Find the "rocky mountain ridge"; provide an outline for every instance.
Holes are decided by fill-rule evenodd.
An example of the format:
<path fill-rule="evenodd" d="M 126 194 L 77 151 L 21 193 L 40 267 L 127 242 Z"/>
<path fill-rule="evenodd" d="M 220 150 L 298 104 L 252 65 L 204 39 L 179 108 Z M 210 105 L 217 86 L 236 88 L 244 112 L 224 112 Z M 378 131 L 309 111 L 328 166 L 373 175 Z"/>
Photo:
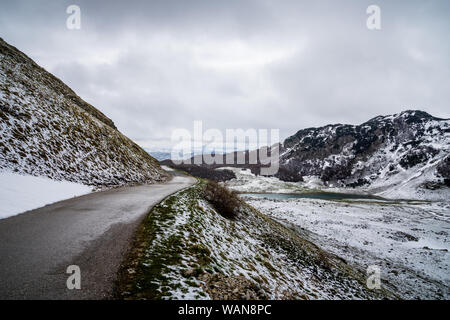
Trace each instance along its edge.
<path fill-rule="evenodd" d="M 280 159 L 280 166 L 304 176 L 318 176 L 327 186 L 350 187 L 365 187 L 380 191 L 388 188 L 407 184 L 408 187 L 435 190 L 448 187 L 450 183 L 449 167 L 450 159 L 450 120 L 437 118 L 418 110 L 408 110 L 397 114 L 386 116 L 378 116 L 360 125 L 346 125 L 338 124 L 300 130 L 294 135 L 286 139 L 281 146 Z"/>

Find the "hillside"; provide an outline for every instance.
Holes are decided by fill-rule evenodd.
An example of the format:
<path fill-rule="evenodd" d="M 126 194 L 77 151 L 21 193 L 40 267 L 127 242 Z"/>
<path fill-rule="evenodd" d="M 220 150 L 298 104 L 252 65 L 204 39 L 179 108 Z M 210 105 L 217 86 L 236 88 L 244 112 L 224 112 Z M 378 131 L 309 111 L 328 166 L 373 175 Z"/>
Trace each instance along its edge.
<path fill-rule="evenodd" d="M 236 151 L 231 153 L 216 155 L 219 159 L 222 158 L 219 163 L 207 164 L 203 161 L 203 154 L 196 155 L 186 160 L 186 163 L 176 164 L 169 159 L 161 161 L 162 164 L 172 167 L 187 171 L 191 174 L 196 175 L 194 171 L 203 171 L 201 168 L 208 170 L 210 176 L 217 175 L 212 172 L 219 168 L 234 168 L 249 169 L 254 175 L 260 175 L 261 168 L 268 166 L 259 162 L 258 154 L 259 150 L 248 150 L 244 151 Z M 282 181 L 291 182 L 298 182 L 303 181 L 302 176 L 295 171 L 288 169 L 284 167 L 280 167 L 278 171 L 274 175 L 274 177 Z M 256 159 L 255 163 L 249 164 L 249 158 Z M 228 163 L 227 158 L 234 159 L 232 163 Z M 229 175 L 228 178 L 222 180 L 228 180 L 234 177 Z M 207 178 L 206 176 L 198 175 L 198 177 Z M 237 159 L 244 159 L 242 163 Z"/>
<path fill-rule="evenodd" d="M 121 267 L 122 271 L 116 289 L 117 299 L 242 299 L 248 300 L 263 299 L 372 299 L 397 298 L 390 291 L 387 283 L 379 290 L 367 290 L 365 273 L 352 267 L 339 257 L 328 253 L 300 236 L 297 231 L 292 230 L 264 215 L 242 201 L 234 207 L 237 216 L 231 217 L 208 196 L 206 182 L 201 180 L 197 185 L 174 194 L 152 209 L 138 231 L 134 249 Z M 227 191 L 217 190 L 216 194 L 223 194 Z"/>
<path fill-rule="evenodd" d="M 167 175 L 160 167 L 157 161 L 141 148 L 117 130 L 112 120 L 76 95 L 68 86 L 39 66 L 24 54 L 0 39 L 0 169 L 28 175 L 47 177 L 56 180 L 64 180 L 90 186 L 107 187 L 133 183 L 149 183 L 166 179 Z"/>
<path fill-rule="evenodd" d="M 297 172 L 303 176 L 318 176 L 327 186 L 344 187 L 361 187 L 375 192 L 398 196 L 413 194 L 420 197 L 424 194 L 433 197 L 440 197 L 442 193 L 447 191 L 450 184 L 449 166 L 450 138 L 450 120 L 436 118 L 422 111 L 405 111 L 401 113 L 388 116 L 379 116 L 359 125 L 328 125 L 323 127 L 303 129 L 285 140 L 281 148 L 280 166 Z M 398 193 L 401 188 L 403 193 Z"/>

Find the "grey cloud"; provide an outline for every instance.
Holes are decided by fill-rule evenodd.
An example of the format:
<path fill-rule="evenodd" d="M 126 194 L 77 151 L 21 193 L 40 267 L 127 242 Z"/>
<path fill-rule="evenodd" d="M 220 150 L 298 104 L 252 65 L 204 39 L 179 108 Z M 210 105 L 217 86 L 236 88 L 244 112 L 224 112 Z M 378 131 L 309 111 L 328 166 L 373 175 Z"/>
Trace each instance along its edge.
<path fill-rule="evenodd" d="M 330 123 L 359 123 L 379 114 L 388 114 L 408 108 L 419 108 L 441 117 L 449 117 L 450 43 L 448 39 L 450 3 L 446 1 L 375 1 L 382 9 L 382 31 L 370 31 L 365 27 L 366 9 L 373 1 L 228 0 L 150 1 L 76 1 L 82 11 L 82 29 L 76 32 L 65 29 L 66 7 L 74 1 L 21 1 L 2 1 L 0 13 L 0 36 L 26 53 L 73 88 L 79 95 L 112 118 L 123 133 L 149 147 L 169 141 L 172 130 L 180 127 L 191 129 L 193 120 L 203 120 L 207 128 L 280 128 L 282 139 L 302 128 Z"/>

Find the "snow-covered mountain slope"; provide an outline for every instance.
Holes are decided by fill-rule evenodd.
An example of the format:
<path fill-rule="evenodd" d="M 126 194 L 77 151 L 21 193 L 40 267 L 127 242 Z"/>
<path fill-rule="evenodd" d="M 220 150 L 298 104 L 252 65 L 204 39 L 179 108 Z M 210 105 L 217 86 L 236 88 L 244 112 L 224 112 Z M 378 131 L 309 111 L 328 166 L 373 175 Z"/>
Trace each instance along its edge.
<path fill-rule="evenodd" d="M 24 54 L 4 41 L 0 37 L 0 170 L 9 171 L 36 176 L 44 176 L 57 180 L 64 180 L 92 186 L 114 186 L 131 183 L 147 183 L 165 179 L 168 175 L 160 167 L 157 161 L 141 148 L 118 131 L 113 122 L 98 110 L 84 101 L 62 82 L 39 66 Z"/>
<path fill-rule="evenodd" d="M 301 130 L 284 141 L 281 150 L 280 166 L 298 172 L 304 176 L 318 176 L 327 186 L 342 187 L 359 187 L 377 193 L 395 197 L 442 198 L 449 194 L 450 176 L 450 120 L 436 118 L 423 111 L 405 111 L 401 113 L 388 116 L 379 116 L 359 125 L 329 125 L 322 127 Z"/>
<path fill-rule="evenodd" d="M 337 256 L 327 253 L 317 246 L 301 237 L 297 232 L 269 218 L 243 202 L 238 205 L 239 216 L 234 219 L 225 218 L 222 212 L 215 207 L 205 195 L 205 182 L 201 180 L 199 184 L 170 196 L 153 208 L 138 231 L 134 249 L 122 266 L 117 291 L 118 297 L 125 299 L 241 299 L 249 300 L 264 299 L 373 299 L 396 298 L 386 286 L 379 290 L 367 290 L 365 273 L 353 268 Z"/>

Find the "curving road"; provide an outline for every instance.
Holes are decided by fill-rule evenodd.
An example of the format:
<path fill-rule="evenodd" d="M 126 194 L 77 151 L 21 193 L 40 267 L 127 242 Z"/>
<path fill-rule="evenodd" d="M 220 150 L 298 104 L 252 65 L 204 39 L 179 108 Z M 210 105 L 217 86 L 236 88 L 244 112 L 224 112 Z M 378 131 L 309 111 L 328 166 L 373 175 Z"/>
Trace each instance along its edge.
<path fill-rule="evenodd" d="M 139 224 L 153 206 L 169 195 L 195 183 L 196 179 L 179 174 L 175 175 L 168 183 L 119 188 L 90 194 L 56 203 L 6 219 L 0 220 L 0 299 L 102 299 L 111 297 L 114 281 L 121 262 L 128 248 L 134 232 Z M 69 265 L 78 265 L 81 271 L 81 289 L 68 290 L 65 283 L 70 275 L 65 272 Z"/>

